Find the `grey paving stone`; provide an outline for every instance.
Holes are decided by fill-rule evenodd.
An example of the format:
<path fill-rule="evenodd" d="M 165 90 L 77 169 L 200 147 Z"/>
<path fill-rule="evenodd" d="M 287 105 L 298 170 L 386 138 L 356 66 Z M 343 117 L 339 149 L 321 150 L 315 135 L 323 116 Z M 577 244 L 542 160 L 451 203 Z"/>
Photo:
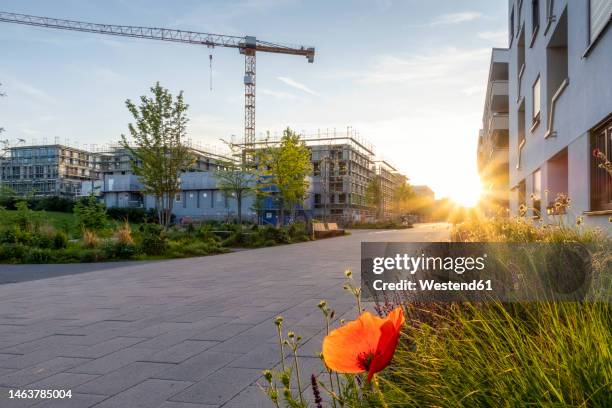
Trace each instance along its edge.
<path fill-rule="evenodd" d="M 216 405 L 202 404 L 193 403 L 179 402 L 169 401 L 165 401 L 158 407 L 156 408 L 217 408 L 220 406 Z"/>
<path fill-rule="evenodd" d="M 10 390 L 15 390 L 11 387 L 4 387 L 0 386 L 0 407 L 5 408 L 23 408 L 30 407 L 39 402 L 39 401 L 31 399 L 10 399 L 10 393 L 9 395 Z"/>
<path fill-rule="evenodd" d="M 169 401 L 165 401 L 158 407 L 156 408 L 218 408 L 219 406 L 220 405 L 199 404 L 195 403 L 179 402 Z"/>
<path fill-rule="evenodd" d="M 107 398 L 107 396 L 83 394 L 72 393 L 72 398 L 56 399 L 51 399 L 42 401 L 34 405 L 33 407 L 38 408 L 88 408 L 93 406 Z"/>
<path fill-rule="evenodd" d="M 74 391 L 81 393 L 109 395 L 114 395 L 143 381 L 170 367 L 170 364 L 143 362 L 135 362 L 119 369 L 99 377 L 91 381 L 85 383 L 75 388 Z"/>
<path fill-rule="evenodd" d="M 143 408 L 158 407 L 162 401 L 164 401 L 175 394 L 188 387 L 192 384 L 191 382 L 177 381 L 154 379 L 150 379 L 143 382 L 104 401 L 96 407 L 101 408 Z"/>
<path fill-rule="evenodd" d="M 280 346 L 277 344 L 264 343 L 255 347 L 250 351 L 231 362 L 228 366 L 233 367 L 247 368 L 270 369 L 279 364 L 281 360 L 280 353 Z M 284 346 L 284 353 L 287 354 L 289 350 Z"/>
<path fill-rule="evenodd" d="M 89 361 L 88 363 L 80 365 L 68 371 L 76 373 L 99 374 L 105 374 L 127 365 L 133 362 L 145 359 L 154 354 L 154 351 L 150 349 L 141 349 L 133 347 L 129 347 L 97 359 Z"/>
<path fill-rule="evenodd" d="M 284 331 L 293 330 L 305 339 L 299 354 L 306 356 L 319 349 L 323 320 L 316 306 L 320 299 L 326 299 L 339 316 L 354 318 L 354 299 L 342 288 L 344 268 L 350 267 L 357 272 L 360 266 L 359 255 L 361 241 L 415 241 L 448 239 L 448 229 L 426 226 L 404 231 L 356 231 L 350 237 L 253 250 L 217 256 L 146 263 L 1 266 L 0 283 L 7 268 L 26 277 L 21 283 L 0 286 L 0 383 L 12 385 L 0 389 L 0 397 L 11 387 L 19 386 L 91 388 L 91 393 L 74 392 L 73 406 L 87 406 L 93 403 L 106 403 L 129 408 L 131 401 L 147 400 L 137 396 L 149 388 L 140 385 L 156 379 L 194 383 L 192 391 L 180 390 L 181 394 L 192 397 L 194 401 L 179 401 L 163 392 L 151 392 L 150 406 L 169 408 L 200 408 L 220 405 L 219 400 L 231 399 L 225 406 L 257 406 L 260 394 L 253 384 L 263 369 L 277 361 L 276 330 L 272 319 L 279 314 L 285 316 Z M 307 384 L 310 373 L 323 370 L 319 358 L 301 359 L 302 379 Z M 28 406 L 42 401 L 11 401 L 9 408 Z M 46 276 L 52 278 L 26 281 Z M 165 363 L 146 362 L 155 359 Z M 0 408 L 7 405 L 0 399 Z"/>
<path fill-rule="evenodd" d="M 0 377 L 0 385 L 5 386 L 11 386 L 20 387 L 35 382 L 59 372 L 61 372 L 88 361 L 87 359 L 75 358 L 56 357 L 43 363 L 38 364 L 31 367 L 19 370 Z"/>
<path fill-rule="evenodd" d="M 219 341 L 224 341 L 253 327 L 253 325 L 247 324 L 227 323 L 220 326 L 212 328 L 205 329 L 198 332 L 198 333 L 191 336 L 190 339 L 204 340 Z"/>
<path fill-rule="evenodd" d="M 274 404 L 267 395 L 265 395 L 263 391 L 256 386 L 249 386 L 243 390 L 222 406 L 225 408 L 243 408 L 247 407 L 252 408 L 273 408 Z"/>
<path fill-rule="evenodd" d="M 152 338 L 168 332 L 184 329 L 189 329 L 193 327 L 189 323 L 171 322 L 163 322 L 158 324 L 157 324 L 141 329 L 127 333 L 127 336 L 134 337 L 145 337 Z"/>
<path fill-rule="evenodd" d="M 261 370 L 255 369 L 225 367 L 214 374 L 195 384 L 169 399 L 173 401 L 190 402 L 209 404 L 223 404 L 231 399 L 257 379 L 261 374 Z"/>
<path fill-rule="evenodd" d="M 144 338 L 127 337 L 117 337 L 91 346 L 81 345 L 66 345 L 60 348 L 57 353 L 59 356 L 72 357 L 99 358 L 117 351 L 137 344 L 147 339 Z"/>
<path fill-rule="evenodd" d="M 77 386 L 95 379 L 99 377 L 99 375 L 61 372 L 29 385 L 29 388 L 34 389 L 46 389 L 65 390 L 72 389 Z"/>
<path fill-rule="evenodd" d="M 241 355 L 215 352 L 207 350 L 183 362 L 156 375 L 155 378 L 166 379 L 190 381 L 198 381 L 206 377 L 212 373 L 225 366 Z"/>
<path fill-rule="evenodd" d="M 204 351 L 218 344 L 218 342 L 210 341 L 187 340 L 161 351 L 157 352 L 150 357 L 147 358 L 143 361 L 175 363 L 179 363 Z"/>
<path fill-rule="evenodd" d="M 256 345 L 264 343 L 268 340 L 273 339 L 273 332 L 269 335 L 255 336 L 246 335 L 242 333 L 216 345 L 210 349 L 211 351 L 235 353 L 245 353 L 252 349 Z"/>

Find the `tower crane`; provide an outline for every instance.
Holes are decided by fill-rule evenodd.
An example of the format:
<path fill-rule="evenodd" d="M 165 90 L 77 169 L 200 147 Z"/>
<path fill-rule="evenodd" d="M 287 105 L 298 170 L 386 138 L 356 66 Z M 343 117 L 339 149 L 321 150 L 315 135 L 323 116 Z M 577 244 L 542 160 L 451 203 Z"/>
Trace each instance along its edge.
<path fill-rule="evenodd" d="M 42 27 L 92 33 L 126 37 L 139 38 L 216 47 L 237 48 L 245 57 L 245 67 L 244 84 L 245 88 L 244 137 L 244 147 L 254 146 L 255 138 L 256 53 L 261 52 L 305 56 L 310 64 L 314 62 L 315 48 L 311 47 L 270 42 L 259 40 L 253 36 L 233 36 L 164 28 L 103 24 L 69 20 L 5 12 L 0 11 L 0 22 L 3 22 Z"/>

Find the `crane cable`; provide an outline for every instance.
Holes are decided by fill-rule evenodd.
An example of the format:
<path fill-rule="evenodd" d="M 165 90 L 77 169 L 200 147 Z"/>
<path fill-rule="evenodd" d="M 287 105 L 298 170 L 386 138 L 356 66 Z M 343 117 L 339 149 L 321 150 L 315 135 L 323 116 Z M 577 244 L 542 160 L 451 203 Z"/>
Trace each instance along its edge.
<path fill-rule="evenodd" d="M 213 87 L 213 76 L 212 63 L 213 57 L 212 53 L 210 54 L 209 55 L 209 61 L 210 79 L 210 91 L 212 91 Z"/>

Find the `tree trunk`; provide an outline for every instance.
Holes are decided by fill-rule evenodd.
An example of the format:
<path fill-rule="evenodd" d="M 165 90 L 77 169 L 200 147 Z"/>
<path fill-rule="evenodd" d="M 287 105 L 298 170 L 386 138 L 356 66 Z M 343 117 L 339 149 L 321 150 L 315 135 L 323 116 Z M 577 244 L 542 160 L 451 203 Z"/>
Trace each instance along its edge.
<path fill-rule="evenodd" d="M 238 191 L 240 192 L 236 192 L 237 207 L 238 215 L 237 217 L 239 226 L 242 226 L 242 191 Z"/>
<path fill-rule="evenodd" d="M 170 222 L 172 213 L 174 198 L 169 196 L 168 199 L 168 203 L 166 215 L 165 226 L 166 230 L 169 226 Z"/>
<path fill-rule="evenodd" d="M 157 211 L 158 223 L 161 225 L 163 225 L 162 214 L 163 208 L 163 204 L 162 200 L 164 200 L 158 195 L 155 196 L 156 213 Z"/>

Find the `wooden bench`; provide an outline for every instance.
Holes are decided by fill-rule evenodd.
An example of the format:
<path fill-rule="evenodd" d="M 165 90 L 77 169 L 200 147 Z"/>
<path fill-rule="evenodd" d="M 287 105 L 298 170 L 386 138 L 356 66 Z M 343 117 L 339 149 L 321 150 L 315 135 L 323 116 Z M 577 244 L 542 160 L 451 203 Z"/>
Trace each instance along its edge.
<path fill-rule="evenodd" d="M 344 229 L 339 229 L 337 223 L 313 223 L 313 232 L 316 239 L 326 238 L 344 235 Z"/>

